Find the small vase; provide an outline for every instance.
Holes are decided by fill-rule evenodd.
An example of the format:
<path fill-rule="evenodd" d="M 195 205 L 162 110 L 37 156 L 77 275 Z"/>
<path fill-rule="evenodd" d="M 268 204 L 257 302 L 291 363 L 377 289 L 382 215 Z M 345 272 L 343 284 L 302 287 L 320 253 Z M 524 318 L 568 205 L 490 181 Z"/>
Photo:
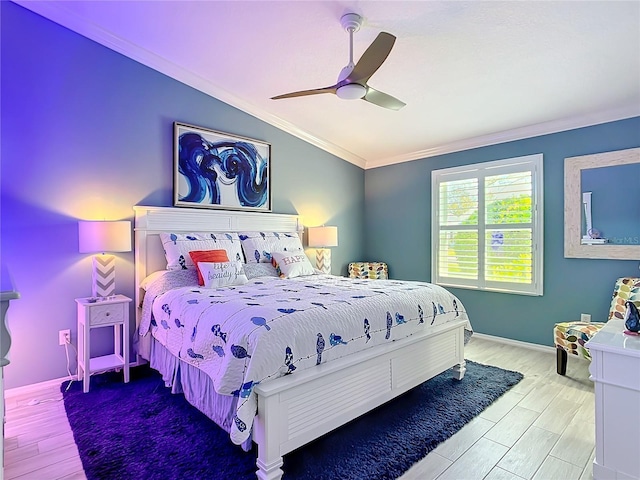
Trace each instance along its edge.
<path fill-rule="evenodd" d="M 625 326 L 629 332 L 637 333 L 640 332 L 640 313 L 638 309 L 634 303 L 630 301 L 626 301 L 625 304 L 626 308 L 625 315 Z"/>

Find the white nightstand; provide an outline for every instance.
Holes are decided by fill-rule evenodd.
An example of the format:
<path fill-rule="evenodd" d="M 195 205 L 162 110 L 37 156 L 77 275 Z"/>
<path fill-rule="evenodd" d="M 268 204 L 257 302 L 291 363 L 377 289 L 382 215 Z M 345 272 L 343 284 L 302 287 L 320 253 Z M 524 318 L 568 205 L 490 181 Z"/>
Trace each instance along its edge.
<path fill-rule="evenodd" d="M 99 371 L 104 371 L 116 368 L 123 368 L 125 383 L 129 382 L 129 303 L 133 300 L 123 295 L 116 295 L 107 299 L 101 299 L 93 303 L 87 298 L 76 298 L 77 306 L 78 363 L 78 379 L 83 378 L 83 392 L 88 393 L 90 385 L 90 374 Z M 92 328 L 113 327 L 114 331 L 114 354 L 90 358 L 90 332 Z"/>

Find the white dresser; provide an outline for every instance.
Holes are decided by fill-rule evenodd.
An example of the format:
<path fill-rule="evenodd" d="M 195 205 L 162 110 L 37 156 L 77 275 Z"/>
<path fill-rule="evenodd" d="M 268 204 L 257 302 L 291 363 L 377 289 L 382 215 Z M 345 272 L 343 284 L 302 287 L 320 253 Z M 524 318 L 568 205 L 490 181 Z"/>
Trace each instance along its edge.
<path fill-rule="evenodd" d="M 631 336 L 624 334 L 624 321 L 612 318 L 587 344 L 593 360 L 590 366 L 591 377 L 595 385 L 595 417 L 596 449 L 593 467 L 593 480 L 640 480 L 640 336 Z"/>

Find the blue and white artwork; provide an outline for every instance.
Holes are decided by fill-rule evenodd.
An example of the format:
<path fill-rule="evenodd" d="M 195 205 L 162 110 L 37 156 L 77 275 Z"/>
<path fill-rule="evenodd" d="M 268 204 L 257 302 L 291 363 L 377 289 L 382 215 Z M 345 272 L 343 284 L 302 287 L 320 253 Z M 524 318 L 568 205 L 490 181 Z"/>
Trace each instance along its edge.
<path fill-rule="evenodd" d="M 270 144 L 189 125 L 174 122 L 174 202 L 176 206 L 189 206 L 242 210 L 271 211 L 270 178 Z"/>

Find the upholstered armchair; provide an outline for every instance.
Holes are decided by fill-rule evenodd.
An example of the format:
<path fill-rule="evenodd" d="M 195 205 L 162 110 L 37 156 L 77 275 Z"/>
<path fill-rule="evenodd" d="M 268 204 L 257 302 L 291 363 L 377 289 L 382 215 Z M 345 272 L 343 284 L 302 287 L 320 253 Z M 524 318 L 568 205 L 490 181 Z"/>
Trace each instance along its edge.
<path fill-rule="evenodd" d="M 388 268 L 386 263 L 382 262 L 353 262 L 348 265 L 349 278 L 370 279 L 388 279 Z"/>
<path fill-rule="evenodd" d="M 585 345 L 605 324 L 604 322 L 592 322 L 573 321 L 555 324 L 554 335 L 557 354 L 557 374 L 566 375 L 567 359 L 567 353 L 577 355 L 590 361 L 592 357 Z M 613 318 L 624 318 L 626 301 L 631 301 L 640 308 L 640 278 L 624 277 L 616 280 L 607 321 Z"/>

